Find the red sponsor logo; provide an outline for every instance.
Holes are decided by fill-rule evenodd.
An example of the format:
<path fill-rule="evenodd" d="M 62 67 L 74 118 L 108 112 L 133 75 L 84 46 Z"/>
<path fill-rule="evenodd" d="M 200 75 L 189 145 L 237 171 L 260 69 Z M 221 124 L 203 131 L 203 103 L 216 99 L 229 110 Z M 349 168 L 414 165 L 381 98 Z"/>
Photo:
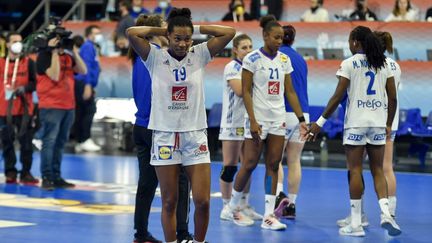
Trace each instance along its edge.
<path fill-rule="evenodd" d="M 187 87 L 185 86 L 176 86 L 172 87 L 172 101 L 187 101 Z"/>
<path fill-rule="evenodd" d="M 208 148 L 206 144 L 204 143 L 200 145 L 194 152 L 195 156 L 196 156 L 208 153 Z"/>
<path fill-rule="evenodd" d="M 268 83 L 268 94 L 271 95 L 279 95 L 280 89 L 280 82 L 270 81 Z"/>

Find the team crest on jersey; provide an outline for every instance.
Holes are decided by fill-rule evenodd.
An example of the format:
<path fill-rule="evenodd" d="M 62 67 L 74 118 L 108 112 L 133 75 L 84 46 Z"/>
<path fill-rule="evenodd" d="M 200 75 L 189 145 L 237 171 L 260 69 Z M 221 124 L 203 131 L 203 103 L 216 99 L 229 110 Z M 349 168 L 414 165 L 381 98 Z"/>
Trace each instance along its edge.
<path fill-rule="evenodd" d="M 158 146 L 159 156 L 159 160 L 168 160 L 172 159 L 172 155 L 173 151 L 172 152 L 173 147 L 171 146 Z"/>
<path fill-rule="evenodd" d="M 240 71 L 241 67 L 242 67 L 239 63 L 235 63 L 234 65 L 234 69 L 238 71 Z"/>
<path fill-rule="evenodd" d="M 281 53 L 280 58 L 281 62 L 286 63 L 288 61 L 288 57 L 286 55 L 282 54 Z"/>
<path fill-rule="evenodd" d="M 280 89 L 280 82 L 274 81 L 269 81 L 268 84 L 268 94 L 271 95 L 279 95 Z"/>
<path fill-rule="evenodd" d="M 187 101 L 187 86 L 173 86 L 172 89 L 172 101 Z"/>
<path fill-rule="evenodd" d="M 244 136 L 244 127 L 240 127 L 236 128 L 236 135 L 239 136 Z"/>
<path fill-rule="evenodd" d="M 262 57 L 258 54 L 260 53 L 255 53 L 249 56 L 249 60 L 252 62 L 254 62 L 260 58 Z"/>

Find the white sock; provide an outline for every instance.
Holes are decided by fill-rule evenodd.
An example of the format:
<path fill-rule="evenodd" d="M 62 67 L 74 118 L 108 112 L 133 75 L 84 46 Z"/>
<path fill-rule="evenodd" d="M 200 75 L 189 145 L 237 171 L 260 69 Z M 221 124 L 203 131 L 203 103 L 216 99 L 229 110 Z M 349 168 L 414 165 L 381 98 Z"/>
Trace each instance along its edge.
<path fill-rule="evenodd" d="M 231 201 L 230 199 L 229 205 L 231 209 L 232 210 L 237 209 L 240 205 L 240 201 L 243 194 L 243 192 L 238 192 L 234 189 L 232 190 L 232 194 Z"/>
<path fill-rule="evenodd" d="M 392 216 L 395 216 L 396 215 L 395 211 L 396 213 L 396 207 L 397 201 L 396 196 L 390 196 L 388 197 L 389 207 L 389 211 Z"/>
<path fill-rule="evenodd" d="M 351 208 L 351 226 L 354 228 L 356 228 L 360 226 L 361 224 L 361 199 L 356 199 L 358 200 L 350 200 Z"/>
<path fill-rule="evenodd" d="M 170 242 L 165 242 L 168 243 L 177 243 L 177 240 Z"/>
<path fill-rule="evenodd" d="M 225 206 L 229 204 L 230 200 L 231 199 L 226 199 L 222 198 L 223 202 L 223 206 Z"/>
<path fill-rule="evenodd" d="M 283 192 L 283 183 L 279 183 L 278 181 L 277 186 L 276 195 L 279 195 L 280 192 Z"/>
<path fill-rule="evenodd" d="M 275 206 L 276 197 L 277 196 L 273 195 L 266 194 L 265 197 L 265 216 L 267 216 L 271 214 L 273 214 Z"/>
<path fill-rule="evenodd" d="M 206 241 L 198 241 L 194 239 L 193 242 L 194 243 L 204 243 Z"/>
<path fill-rule="evenodd" d="M 247 193 L 243 193 L 243 195 L 241 199 L 240 205 L 243 209 L 245 207 L 249 204 L 249 195 L 251 194 Z"/>
<path fill-rule="evenodd" d="M 297 194 L 288 194 L 288 198 L 291 203 L 295 204 L 296 202 Z"/>
<path fill-rule="evenodd" d="M 388 198 L 381 198 L 379 201 L 380 209 L 381 207 L 381 212 L 385 215 L 389 217 L 391 217 L 389 210 L 389 203 Z"/>

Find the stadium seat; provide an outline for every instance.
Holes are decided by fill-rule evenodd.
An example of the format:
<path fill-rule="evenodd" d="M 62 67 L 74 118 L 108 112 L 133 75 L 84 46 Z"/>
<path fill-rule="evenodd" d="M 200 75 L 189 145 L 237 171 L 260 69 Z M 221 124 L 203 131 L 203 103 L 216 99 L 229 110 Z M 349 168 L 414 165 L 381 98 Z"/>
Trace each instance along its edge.
<path fill-rule="evenodd" d="M 222 103 L 214 103 L 209 113 L 207 123 L 208 121 L 208 128 L 218 128 L 220 127 L 222 108 Z"/>
<path fill-rule="evenodd" d="M 412 132 L 416 132 L 423 129 L 423 123 L 420 109 L 416 108 L 412 108 L 414 109 L 400 109 L 399 114 L 399 125 L 397 133 L 398 136 L 412 134 Z"/>
<path fill-rule="evenodd" d="M 432 138 L 432 111 L 430 111 L 425 123 L 423 127 L 412 132 L 412 136 L 416 137 L 417 139 L 416 143 L 411 143 L 410 148 L 409 150 L 410 154 L 414 154 L 418 153 L 418 158 L 420 162 L 421 167 L 425 167 L 425 163 L 427 151 L 428 151 L 431 145 L 431 141 L 430 138 Z"/>
<path fill-rule="evenodd" d="M 309 106 L 309 110 L 310 122 L 316 122 L 323 112 L 325 108 L 324 106 Z"/>
<path fill-rule="evenodd" d="M 336 137 L 338 133 L 342 133 L 343 132 L 344 122 L 344 118 L 343 113 L 344 115 L 344 110 L 340 107 L 337 108 L 337 109 L 327 121 L 324 125 L 322 129 L 328 136 L 330 139 Z"/>

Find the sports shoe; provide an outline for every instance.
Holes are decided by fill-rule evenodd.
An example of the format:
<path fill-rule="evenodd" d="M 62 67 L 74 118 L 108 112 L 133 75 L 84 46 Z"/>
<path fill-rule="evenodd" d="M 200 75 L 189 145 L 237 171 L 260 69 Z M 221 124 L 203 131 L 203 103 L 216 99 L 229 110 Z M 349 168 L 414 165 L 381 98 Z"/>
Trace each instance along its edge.
<path fill-rule="evenodd" d="M 75 184 L 71 183 L 70 183 L 66 181 L 62 178 L 60 178 L 54 181 L 53 182 L 53 186 L 56 188 L 62 188 L 66 189 L 67 188 L 71 188 L 75 187 Z"/>
<path fill-rule="evenodd" d="M 93 140 L 89 138 L 85 141 L 81 143 L 76 144 L 75 147 L 75 152 L 83 152 L 81 151 L 90 152 L 96 152 L 101 150 L 101 147 L 93 142 Z"/>
<path fill-rule="evenodd" d="M 337 220 L 337 225 L 340 227 L 344 227 L 351 224 L 351 215 L 350 215 L 343 219 Z M 367 218 L 365 214 L 362 214 L 361 221 L 361 226 L 364 227 L 368 227 L 369 225 L 368 219 Z"/>
<path fill-rule="evenodd" d="M 134 239 L 133 243 L 162 243 L 162 241 L 158 240 L 155 238 L 150 234 L 148 235 L 143 239 Z"/>
<path fill-rule="evenodd" d="M 20 184 L 21 183 L 25 185 L 37 185 L 39 182 L 39 180 L 34 177 L 33 176 L 30 172 L 21 172 L 20 180 Z"/>
<path fill-rule="evenodd" d="M 6 178 L 6 183 L 9 184 L 16 184 L 17 182 L 17 172 L 15 171 L 8 171 L 5 176 Z"/>
<path fill-rule="evenodd" d="M 389 217 L 383 214 L 381 214 L 381 227 L 382 227 L 387 230 L 389 235 L 392 236 L 396 236 L 401 234 L 402 233 L 399 226 L 398 225 L 392 217 Z"/>
<path fill-rule="evenodd" d="M 253 220 L 244 214 L 242 210 L 238 209 L 233 210 L 231 209 L 230 209 L 232 216 L 232 221 L 236 224 L 240 226 L 250 226 L 254 224 L 254 220 Z"/>
<path fill-rule="evenodd" d="M 274 215 L 279 218 L 281 218 L 283 215 L 283 211 L 286 206 L 290 204 L 288 197 L 281 191 L 277 197 L 276 198 L 275 204 Z"/>
<path fill-rule="evenodd" d="M 296 215 L 296 208 L 294 203 L 290 203 L 284 207 L 282 214 L 282 218 L 289 219 L 295 219 Z"/>
<path fill-rule="evenodd" d="M 42 140 L 38 139 L 32 139 L 32 143 L 35 149 L 36 148 L 39 152 L 42 148 Z"/>
<path fill-rule="evenodd" d="M 261 228 L 271 230 L 284 230 L 287 228 L 286 224 L 281 223 L 274 214 L 270 214 L 270 215 L 264 217 L 261 226 Z"/>
<path fill-rule="evenodd" d="M 263 219 L 263 215 L 260 214 L 255 211 L 254 208 L 249 205 L 248 205 L 242 209 L 242 212 L 248 217 L 255 221 L 261 220 Z"/>
<path fill-rule="evenodd" d="M 229 221 L 233 221 L 233 214 L 230 209 L 228 204 L 226 205 L 225 205 L 221 211 L 220 215 L 220 219 Z"/>
<path fill-rule="evenodd" d="M 43 179 L 42 182 L 42 186 L 41 184 L 42 189 L 43 189 L 51 191 L 55 189 L 53 181 L 52 181 L 48 179 Z"/>
<path fill-rule="evenodd" d="M 351 224 L 349 224 L 339 229 L 339 234 L 341 235 L 352 236 L 361 237 L 365 236 L 365 232 L 362 226 L 361 225 L 355 228 L 352 227 Z"/>

